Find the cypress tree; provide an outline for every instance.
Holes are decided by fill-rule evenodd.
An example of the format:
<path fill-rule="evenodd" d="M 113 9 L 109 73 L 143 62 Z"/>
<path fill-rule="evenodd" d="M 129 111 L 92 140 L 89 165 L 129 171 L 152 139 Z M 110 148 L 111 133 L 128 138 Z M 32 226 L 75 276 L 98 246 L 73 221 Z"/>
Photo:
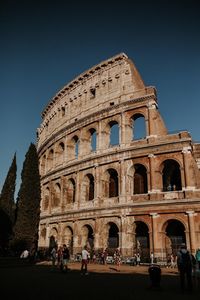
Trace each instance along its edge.
<path fill-rule="evenodd" d="M 40 185 L 39 164 L 37 151 L 35 144 L 31 143 L 25 157 L 25 162 L 24 160 L 21 176 L 21 183 L 17 199 L 16 220 L 14 227 L 14 236 L 12 242 L 12 246 L 17 253 L 18 253 L 27 248 L 30 252 L 34 252 L 37 248 L 38 242 L 38 232 L 40 213 L 41 190 Z"/>
<path fill-rule="evenodd" d="M 3 252 L 8 248 L 9 240 L 11 236 L 12 232 L 13 222 L 14 224 L 14 218 L 15 204 L 14 199 L 16 180 L 17 167 L 16 160 L 16 153 L 15 153 L 10 167 L 8 172 L 1 192 L 0 199 L 0 245 Z"/>

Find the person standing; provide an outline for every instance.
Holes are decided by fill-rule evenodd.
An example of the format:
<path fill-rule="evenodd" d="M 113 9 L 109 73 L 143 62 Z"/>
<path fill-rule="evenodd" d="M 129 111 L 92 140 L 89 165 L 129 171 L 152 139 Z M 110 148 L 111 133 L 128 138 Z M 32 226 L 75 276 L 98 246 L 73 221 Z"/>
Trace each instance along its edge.
<path fill-rule="evenodd" d="M 56 262 L 57 256 L 57 252 L 56 247 L 53 247 L 52 251 L 51 249 L 51 254 L 52 266 L 54 269 Z"/>
<path fill-rule="evenodd" d="M 82 251 L 82 255 L 81 268 L 81 274 L 88 275 L 87 265 L 88 263 L 89 252 L 87 250 L 87 246 L 85 246 Z"/>
<path fill-rule="evenodd" d="M 66 245 L 65 243 L 63 246 L 62 254 L 63 266 L 63 271 L 67 271 L 68 269 L 68 264 L 70 256 L 69 250 L 67 246 Z"/>
<path fill-rule="evenodd" d="M 155 253 L 151 252 L 150 257 L 150 263 L 153 264 L 154 262 L 154 254 Z"/>
<path fill-rule="evenodd" d="M 184 291 L 185 291 L 186 287 L 186 280 L 187 282 L 187 287 L 188 291 L 192 291 L 192 258 L 190 253 L 187 249 L 185 244 L 182 244 L 177 254 L 177 264 L 180 276 L 180 280 L 181 290 Z"/>
<path fill-rule="evenodd" d="M 136 258 L 136 262 L 137 266 L 139 266 L 141 261 L 140 253 L 138 251 Z"/>

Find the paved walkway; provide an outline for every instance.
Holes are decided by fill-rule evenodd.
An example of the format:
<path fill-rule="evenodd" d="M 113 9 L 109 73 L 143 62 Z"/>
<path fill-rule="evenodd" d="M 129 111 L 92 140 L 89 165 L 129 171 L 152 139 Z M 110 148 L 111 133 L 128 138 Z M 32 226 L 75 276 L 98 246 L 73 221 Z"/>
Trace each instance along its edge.
<path fill-rule="evenodd" d="M 50 261 L 34 265 L 25 264 L 21 265 L 4 265 L 0 271 L 1 295 L 5 294 L 2 300 L 11 298 L 29 300 L 34 299 L 63 300 L 61 299 L 70 300 L 98 299 L 107 300 L 138 300 L 150 298 L 156 300 L 171 300 L 200 299 L 200 289 L 196 287 L 192 294 L 181 294 L 179 287 L 179 279 L 177 269 L 170 269 L 162 268 L 161 290 L 155 290 L 149 289 L 149 285 L 148 266 L 142 266 L 136 267 L 124 265 L 120 266 L 120 272 L 116 271 L 115 265 L 108 265 L 88 264 L 89 276 L 81 276 L 80 269 L 80 263 L 69 263 L 70 270 L 66 273 L 62 273 L 58 268 L 52 268 Z"/>

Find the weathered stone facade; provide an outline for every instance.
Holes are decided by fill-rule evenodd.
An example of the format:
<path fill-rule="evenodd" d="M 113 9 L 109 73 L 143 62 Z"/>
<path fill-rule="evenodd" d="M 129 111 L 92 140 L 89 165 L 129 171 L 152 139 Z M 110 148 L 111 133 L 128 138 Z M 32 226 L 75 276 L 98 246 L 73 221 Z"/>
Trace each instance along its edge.
<path fill-rule="evenodd" d="M 185 241 L 193 253 L 200 244 L 200 144 L 194 144 L 189 133 L 185 131 L 169 134 L 158 110 L 156 91 L 154 87 L 146 87 L 133 63 L 126 55 L 122 53 L 95 66 L 79 76 L 63 88 L 50 102 L 42 114 L 43 121 L 38 131 L 38 151 L 40 162 L 40 167 L 42 190 L 41 215 L 39 234 L 39 247 L 49 247 L 49 239 L 54 239 L 60 244 L 67 243 L 74 254 L 80 251 L 86 243 L 95 249 L 120 247 L 123 256 L 132 256 L 135 251 L 140 251 L 143 259 L 147 258 L 152 250 L 158 259 L 165 259 L 167 254 L 177 250 L 179 244 Z"/>

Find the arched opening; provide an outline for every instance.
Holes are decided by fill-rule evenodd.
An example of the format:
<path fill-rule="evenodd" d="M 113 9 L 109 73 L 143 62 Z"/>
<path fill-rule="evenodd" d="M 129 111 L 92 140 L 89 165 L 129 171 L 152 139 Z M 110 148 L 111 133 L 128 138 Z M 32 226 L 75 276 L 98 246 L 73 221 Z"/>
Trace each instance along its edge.
<path fill-rule="evenodd" d="M 90 139 L 91 151 L 96 151 L 96 130 L 92 128 L 93 129 L 88 130 L 90 131 Z"/>
<path fill-rule="evenodd" d="M 135 114 L 132 118 L 132 132 L 133 140 L 135 140 L 142 139 L 146 137 L 146 130 L 145 119 L 143 115 L 141 114 Z"/>
<path fill-rule="evenodd" d="M 149 234 L 148 226 L 143 222 L 141 221 L 136 221 L 135 223 L 136 225 L 135 234 L 136 242 L 136 246 L 135 251 L 140 253 L 142 263 L 143 262 L 149 262 L 150 254 Z"/>
<path fill-rule="evenodd" d="M 87 224 L 88 225 L 84 225 L 82 229 L 82 246 L 83 248 L 86 244 L 88 248 L 92 250 L 94 247 L 94 235 L 93 230 L 91 226 Z"/>
<path fill-rule="evenodd" d="M 76 136 L 73 137 L 74 145 L 75 157 L 77 160 L 79 153 L 79 138 Z"/>
<path fill-rule="evenodd" d="M 169 159 L 163 162 L 163 170 L 162 174 L 163 184 L 163 191 L 169 191 L 182 190 L 181 178 L 180 167 L 178 163 L 175 160 Z"/>
<path fill-rule="evenodd" d="M 94 178 L 92 174 L 88 174 L 84 177 L 82 185 L 82 191 L 81 196 L 83 201 L 89 201 L 94 199 Z"/>
<path fill-rule="evenodd" d="M 57 164 L 62 164 L 64 159 L 64 154 L 65 146 L 63 142 L 60 142 L 59 145 L 58 144 L 56 151 L 57 149 L 56 154 L 56 160 Z"/>
<path fill-rule="evenodd" d="M 134 194 L 143 194 L 148 192 L 147 183 L 147 174 L 146 169 L 143 165 L 139 164 L 135 164 L 137 165 L 134 165 L 135 170 L 134 177 Z"/>
<path fill-rule="evenodd" d="M 108 171 L 109 175 L 109 198 L 113 197 L 117 197 L 118 195 L 118 175 L 117 171 L 113 169 L 109 169 Z"/>
<path fill-rule="evenodd" d="M 108 236 L 108 252 L 113 255 L 115 250 L 119 247 L 119 231 L 118 226 L 114 223 L 110 222 L 112 223 L 107 224 L 109 225 Z"/>
<path fill-rule="evenodd" d="M 61 199 L 61 187 L 59 183 L 56 183 L 54 187 L 54 192 L 52 196 L 52 207 L 56 207 L 60 205 L 59 204 Z"/>
<path fill-rule="evenodd" d="M 72 253 L 73 255 L 73 231 L 71 227 L 69 226 L 67 226 L 64 230 L 63 234 L 63 238 L 62 240 L 63 244 L 66 244 L 69 249 L 71 255 Z"/>
<path fill-rule="evenodd" d="M 46 155 L 43 155 L 41 160 L 40 171 L 41 175 L 44 175 L 45 173 L 46 159 Z"/>
<path fill-rule="evenodd" d="M 68 180 L 67 189 L 67 203 L 74 203 L 75 201 L 75 197 L 76 191 L 75 182 L 73 178 Z"/>
<path fill-rule="evenodd" d="M 49 207 L 50 192 L 49 187 L 46 187 L 45 189 L 43 203 L 43 210 L 47 210 Z"/>
<path fill-rule="evenodd" d="M 115 121 L 113 121 L 109 123 L 110 129 L 110 146 L 120 145 L 119 144 L 119 126 L 117 122 Z"/>
<path fill-rule="evenodd" d="M 56 247 L 57 249 L 57 239 L 58 233 L 56 228 L 52 228 L 50 233 L 49 242 L 49 250 L 51 251 L 53 247 Z"/>
<path fill-rule="evenodd" d="M 54 152 L 52 148 L 49 152 L 48 159 L 48 169 L 51 169 L 53 166 L 53 160 Z"/>
<path fill-rule="evenodd" d="M 165 223 L 166 227 L 165 231 L 166 233 L 165 243 L 166 255 L 171 255 L 172 253 L 175 255 L 176 255 L 182 243 L 186 243 L 185 228 L 183 224 L 178 220 L 171 219 L 173 220 L 168 220 L 166 224 Z"/>

